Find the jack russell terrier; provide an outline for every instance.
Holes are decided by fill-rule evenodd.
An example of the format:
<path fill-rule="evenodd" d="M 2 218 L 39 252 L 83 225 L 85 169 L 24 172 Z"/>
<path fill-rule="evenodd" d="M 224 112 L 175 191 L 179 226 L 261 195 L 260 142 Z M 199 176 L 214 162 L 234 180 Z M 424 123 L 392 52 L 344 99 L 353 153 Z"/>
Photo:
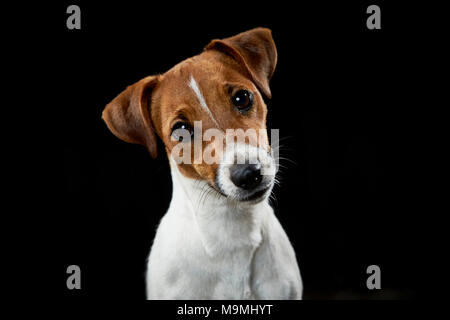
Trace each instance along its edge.
<path fill-rule="evenodd" d="M 157 154 L 157 136 L 163 141 L 170 164 L 173 184 L 173 193 L 169 209 L 160 222 L 149 256 L 146 277 L 147 299 L 301 299 L 303 287 L 295 253 L 287 236 L 268 201 L 274 183 L 277 168 L 268 139 L 266 125 L 267 108 L 262 97 L 272 98 L 269 83 L 277 62 L 277 51 L 269 29 L 257 28 L 229 38 L 211 41 L 200 54 L 181 62 L 162 75 L 149 76 L 130 86 L 105 107 L 102 117 L 113 134 L 124 141 L 144 145 L 155 158 Z M 258 141 L 250 137 L 237 145 L 229 139 L 231 129 L 240 132 L 250 129 L 259 131 Z M 189 152 L 196 147 L 206 154 L 207 148 L 216 161 L 207 161 Z M 210 129 L 222 132 L 224 136 L 201 140 L 198 136 Z M 179 158 L 180 154 L 187 155 L 182 162 Z M 251 151 L 256 151 L 257 157 L 250 156 Z M 200 122 L 201 128 L 193 129 Z M 244 159 L 238 164 L 237 158 Z"/>

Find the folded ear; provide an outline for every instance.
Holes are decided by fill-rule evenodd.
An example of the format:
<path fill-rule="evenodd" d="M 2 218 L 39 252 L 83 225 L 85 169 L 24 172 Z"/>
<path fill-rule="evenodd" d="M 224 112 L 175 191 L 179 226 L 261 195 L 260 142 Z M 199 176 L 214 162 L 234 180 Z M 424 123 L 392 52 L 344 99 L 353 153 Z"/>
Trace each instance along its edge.
<path fill-rule="evenodd" d="M 102 118 L 106 123 L 111 132 L 119 138 L 127 142 L 145 145 L 154 159 L 157 154 L 157 145 L 155 133 L 151 118 L 150 108 L 152 91 L 158 82 L 158 76 L 149 76 L 128 87 L 106 106 L 102 114 Z"/>
<path fill-rule="evenodd" d="M 224 52 L 232 57 L 245 68 L 255 83 L 269 99 L 271 96 L 271 92 L 269 86 L 269 81 L 273 74 L 277 63 L 277 50 L 271 34 L 271 30 L 264 28 L 257 28 L 239 34 L 232 37 L 220 40 L 212 40 L 205 48 L 205 50 L 216 50 Z"/>

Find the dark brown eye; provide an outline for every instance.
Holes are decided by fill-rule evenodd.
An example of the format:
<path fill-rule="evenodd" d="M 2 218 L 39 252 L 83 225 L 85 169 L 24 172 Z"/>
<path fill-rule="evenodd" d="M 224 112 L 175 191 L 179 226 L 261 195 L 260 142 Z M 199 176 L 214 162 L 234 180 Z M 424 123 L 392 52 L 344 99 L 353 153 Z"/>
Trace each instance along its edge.
<path fill-rule="evenodd" d="M 172 128 L 172 132 L 171 135 L 174 140 L 181 142 L 189 142 L 192 137 L 194 133 L 194 131 L 192 127 L 189 123 L 183 122 L 179 121 L 181 122 L 177 122 Z"/>
<path fill-rule="evenodd" d="M 233 105 L 241 112 L 245 112 L 249 110 L 252 107 L 253 103 L 253 94 L 250 92 L 246 90 L 239 90 L 233 95 L 232 100 Z"/>

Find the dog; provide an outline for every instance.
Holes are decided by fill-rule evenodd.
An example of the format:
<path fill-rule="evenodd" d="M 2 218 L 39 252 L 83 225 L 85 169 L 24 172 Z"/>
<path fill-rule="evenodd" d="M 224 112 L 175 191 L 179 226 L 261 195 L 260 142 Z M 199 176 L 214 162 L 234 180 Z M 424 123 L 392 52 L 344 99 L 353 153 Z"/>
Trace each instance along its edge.
<path fill-rule="evenodd" d="M 147 77 L 128 87 L 105 107 L 102 117 L 113 134 L 124 141 L 144 145 L 152 157 L 157 157 L 157 137 L 163 142 L 170 163 L 173 191 L 169 209 L 160 221 L 148 260 L 146 277 L 147 299 L 301 299 L 303 288 L 300 272 L 292 245 L 274 213 L 268 199 L 274 184 L 277 167 L 269 145 L 266 123 L 267 108 L 263 98 L 271 99 L 269 83 L 277 63 L 277 51 L 270 29 L 256 28 L 228 38 L 212 40 L 200 54 L 183 61 L 165 73 Z M 259 132 L 258 139 L 248 138 L 238 144 L 228 139 L 230 129 L 240 132 L 251 129 Z M 190 153 L 197 146 L 204 154 L 208 149 L 217 161 L 198 160 L 198 155 Z M 199 140 L 197 136 L 213 129 L 224 134 L 221 138 Z M 201 128 L 194 129 L 195 122 L 201 124 Z M 187 155 L 184 161 L 180 161 L 179 155 Z M 258 156 L 250 156 L 251 151 Z M 239 164 L 237 158 L 243 159 Z"/>

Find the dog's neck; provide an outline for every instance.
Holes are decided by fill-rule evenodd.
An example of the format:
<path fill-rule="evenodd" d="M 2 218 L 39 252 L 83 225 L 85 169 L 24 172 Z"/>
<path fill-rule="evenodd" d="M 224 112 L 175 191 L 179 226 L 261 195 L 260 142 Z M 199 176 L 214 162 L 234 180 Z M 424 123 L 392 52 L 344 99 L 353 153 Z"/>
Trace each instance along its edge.
<path fill-rule="evenodd" d="M 183 215 L 183 217 L 192 220 L 198 229 L 204 248 L 209 255 L 213 256 L 221 254 L 226 254 L 234 250 L 247 248 L 252 250 L 258 246 L 262 240 L 261 229 L 261 223 L 265 216 L 271 209 L 267 199 L 261 202 L 255 204 L 245 203 L 240 203 L 231 200 L 223 196 L 213 189 L 204 181 L 188 178 L 182 175 L 177 166 L 171 160 L 171 170 L 173 186 L 173 193 L 170 205 L 169 212 L 171 214 Z M 195 232 L 194 229 L 189 232 Z"/>

